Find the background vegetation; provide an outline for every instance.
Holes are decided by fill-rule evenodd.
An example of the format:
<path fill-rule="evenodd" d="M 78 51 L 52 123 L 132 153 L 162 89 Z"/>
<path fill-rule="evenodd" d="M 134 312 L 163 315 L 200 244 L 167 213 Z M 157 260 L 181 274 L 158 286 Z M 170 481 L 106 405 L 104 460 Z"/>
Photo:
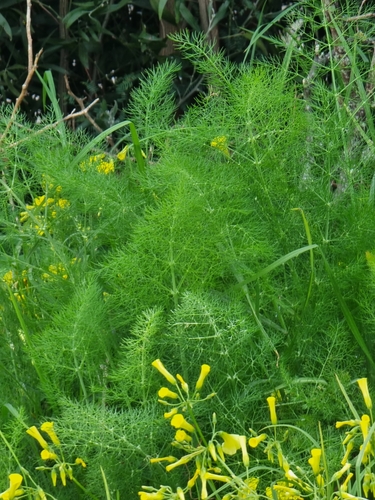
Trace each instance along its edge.
<path fill-rule="evenodd" d="M 181 31 L 171 36 L 182 59 L 192 64 L 194 78 L 202 83 L 202 91 L 180 116 L 180 98 L 174 86 L 184 66 L 170 58 L 143 73 L 126 106 L 98 136 L 66 127 L 52 74 L 39 66 L 39 83 L 46 106 L 37 123 L 11 106 L 3 105 L 1 118 L 0 295 L 1 313 L 0 477 L 6 490 L 8 474 L 15 471 L 34 476 L 42 490 L 51 491 L 50 462 L 40 459 L 37 442 L 24 433 L 31 426 L 54 421 L 65 457 L 81 457 L 89 465 L 73 473 L 97 497 L 103 496 L 103 468 L 109 487 L 106 498 L 132 498 L 143 485 L 169 484 L 172 488 L 186 483 L 186 469 L 166 473 L 162 466 L 150 467 L 149 457 L 169 455 L 170 434 L 156 399 L 161 379 L 150 364 L 160 357 L 173 374 L 179 373 L 188 381 L 196 380 L 202 363 L 212 366 L 205 390 L 219 393 L 196 410 L 204 431 L 210 428 L 213 412 L 228 432 L 247 434 L 250 428 L 262 428 L 270 419 L 265 397 L 277 394 L 279 423 L 304 429 L 316 441 L 324 440 L 327 453 L 326 467 L 336 471 L 342 455 L 339 432 L 331 432 L 336 420 L 350 418 L 351 402 L 364 406 L 352 382 L 361 377 L 374 381 L 374 281 L 375 277 L 374 146 L 373 104 L 374 76 L 373 12 L 363 6 L 343 9 L 313 2 L 289 8 L 251 36 L 240 65 L 207 41 L 206 33 Z M 283 437 L 290 464 L 306 463 L 311 445 L 306 432 Z M 85 498 L 90 495 L 70 481 L 58 491 L 58 498 Z M 259 62 L 256 51 L 265 36 L 280 56 Z M 267 32 L 281 18 L 289 28 L 282 36 L 271 38 Z M 343 398 L 336 376 L 347 389 L 347 399 Z M 256 458 L 264 466 L 264 456 Z"/>

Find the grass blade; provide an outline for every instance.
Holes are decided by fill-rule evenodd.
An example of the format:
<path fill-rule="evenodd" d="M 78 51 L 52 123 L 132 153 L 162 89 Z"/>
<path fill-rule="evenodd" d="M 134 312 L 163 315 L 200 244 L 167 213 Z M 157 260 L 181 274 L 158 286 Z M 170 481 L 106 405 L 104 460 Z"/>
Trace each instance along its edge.
<path fill-rule="evenodd" d="M 239 288 L 267 274 L 278 267 L 284 264 L 289 260 L 300 255 L 300 254 L 318 247 L 315 243 L 314 245 L 309 245 L 295 250 L 285 255 L 265 268 L 245 280 L 238 283 L 234 288 Z"/>

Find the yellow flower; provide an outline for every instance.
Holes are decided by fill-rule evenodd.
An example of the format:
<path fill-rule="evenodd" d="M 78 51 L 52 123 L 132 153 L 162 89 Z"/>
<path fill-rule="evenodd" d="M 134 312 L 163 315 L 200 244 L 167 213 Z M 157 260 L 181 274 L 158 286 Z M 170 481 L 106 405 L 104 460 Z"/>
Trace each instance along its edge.
<path fill-rule="evenodd" d="M 174 376 L 168 372 L 168 371 L 164 366 L 160 359 L 158 359 L 152 362 L 152 366 L 156 368 L 171 384 L 175 385 L 178 383 L 177 382 Z"/>
<path fill-rule="evenodd" d="M 308 462 L 312 468 L 314 475 L 318 475 L 320 471 L 320 461 L 322 453 L 322 449 L 315 448 L 311 450 L 311 457 L 308 461 Z"/>
<path fill-rule="evenodd" d="M 201 470 L 198 466 L 192 478 L 188 481 L 187 486 L 188 489 L 192 489 L 195 484 L 197 479 L 200 474 Z"/>
<path fill-rule="evenodd" d="M 370 423 L 370 417 L 367 415 L 365 414 L 361 416 L 360 426 L 362 433 L 364 441 L 367 437 L 369 429 Z"/>
<path fill-rule="evenodd" d="M 36 490 L 37 497 L 36 495 L 35 500 L 47 500 L 47 497 L 43 489 L 38 486 L 37 487 L 37 492 Z"/>
<path fill-rule="evenodd" d="M 0 499 L 7 500 L 11 500 L 15 498 L 24 494 L 23 490 L 19 488 L 23 480 L 23 479 L 22 475 L 16 473 L 8 475 L 10 483 L 10 484 L 9 488 L 0 494 Z"/>
<path fill-rule="evenodd" d="M 115 168 L 114 166 L 114 162 L 111 158 L 109 161 L 102 161 L 98 164 L 96 168 L 98 172 L 107 175 L 113 172 L 114 172 Z"/>
<path fill-rule="evenodd" d="M 179 397 L 180 396 L 176 393 L 168 389 L 169 388 L 162 387 L 158 392 L 158 396 L 163 399 L 163 398 L 167 398 L 178 399 Z"/>
<path fill-rule="evenodd" d="M 277 484 L 273 486 L 273 488 L 277 494 L 278 499 L 283 500 L 289 499 L 290 500 L 302 500 L 302 498 L 299 490 L 296 489 L 289 486 L 285 486 L 280 484 Z"/>
<path fill-rule="evenodd" d="M 359 421 L 357 420 L 348 420 L 346 421 L 340 421 L 336 422 L 336 428 L 340 428 L 345 425 L 348 425 L 353 427 L 359 424 Z"/>
<path fill-rule="evenodd" d="M 211 440 L 208 444 L 207 448 L 212 458 L 216 463 L 217 459 L 216 449 L 214 444 Z"/>
<path fill-rule="evenodd" d="M 205 379 L 210 371 L 210 366 L 206 364 L 204 364 L 201 366 L 201 370 L 200 375 L 196 383 L 195 389 L 199 391 L 202 387 L 205 380 Z"/>
<path fill-rule="evenodd" d="M 173 408 L 171 411 L 164 413 L 164 418 L 168 419 L 169 418 L 170 418 L 178 412 L 177 408 Z"/>
<path fill-rule="evenodd" d="M 158 463 L 164 461 L 170 462 L 175 462 L 177 459 L 175 457 L 171 456 L 167 456 L 167 457 L 154 458 L 150 459 L 150 463 Z"/>
<path fill-rule="evenodd" d="M 42 436 L 38 430 L 35 426 L 33 426 L 26 430 L 28 434 L 38 441 L 42 448 L 47 449 L 48 449 L 48 444 Z"/>
<path fill-rule="evenodd" d="M 57 473 L 55 468 L 52 468 L 51 473 L 51 477 L 53 485 L 54 486 L 56 486 L 57 480 Z"/>
<path fill-rule="evenodd" d="M 362 378 L 357 380 L 359 387 L 361 391 L 367 408 L 370 409 L 372 408 L 372 401 L 369 393 L 367 381 L 367 378 Z"/>
<path fill-rule="evenodd" d="M 183 390 L 188 394 L 189 392 L 189 388 L 187 383 L 186 383 L 181 375 L 177 374 L 176 377 L 179 381 Z"/>
<path fill-rule="evenodd" d="M 266 439 L 267 439 L 267 434 L 264 433 L 258 436 L 254 437 L 253 437 L 249 439 L 249 446 L 253 448 L 256 448 L 260 443 Z"/>
<path fill-rule="evenodd" d="M 271 396 L 267 398 L 267 402 L 269 406 L 271 423 L 274 425 L 278 424 L 277 423 L 276 406 L 276 398 L 273 396 Z"/>
<path fill-rule="evenodd" d="M 179 414 L 178 413 L 173 416 L 171 420 L 171 424 L 173 427 L 183 429 L 189 432 L 194 432 L 195 430 L 193 426 L 185 420 L 184 416 L 181 414 Z"/>
<path fill-rule="evenodd" d="M 70 206 L 70 202 L 66 199 L 59 199 L 58 202 L 58 206 L 62 209 L 63 209 Z"/>
<path fill-rule="evenodd" d="M 40 429 L 48 434 L 48 435 L 53 443 L 54 444 L 58 446 L 60 445 L 60 442 L 53 428 L 54 427 L 54 423 L 52 422 L 45 422 L 41 425 Z"/>
<path fill-rule="evenodd" d="M 24 211 L 20 212 L 20 222 L 22 223 L 26 221 L 29 217 L 29 212 L 27 211 Z"/>
<path fill-rule="evenodd" d="M 349 473 L 344 482 L 340 487 L 340 492 L 346 492 L 347 490 L 348 484 L 350 480 L 353 476 L 354 475 L 351 471 L 351 473 Z"/>
<path fill-rule="evenodd" d="M 246 500 L 244 499 L 248 500 L 252 499 L 255 500 L 259 498 L 259 497 L 256 491 L 259 482 L 259 478 L 252 477 L 243 480 L 244 484 L 240 486 L 236 498 Z"/>
<path fill-rule="evenodd" d="M 190 441 L 192 440 L 191 436 L 188 435 L 184 430 L 180 429 L 178 430 L 177 430 L 175 435 L 175 439 L 177 442 Z"/>
<path fill-rule="evenodd" d="M 348 461 L 341 469 L 332 475 L 331 481 L 335 481 L 341 478 L 343 474 L 349 470 L 351 466 L 351 465 Z"/>
<path fill-rule="evenodd" d="M 59 467 L 61 481 L 62 481 L 63 486 L 66 486 L 66 475 L 65 464 L 61 464 Z"/>
<path fill-rule="evenodd" d="M 34 199 L 34 205 L 37 206 L 44 206 L 45 204 L 45 195 L 38 197 Z"/>
<path fill-rule="evenodd" d="M 163 492 L 150 492 L 152 493 L 146 492 L 138 492 L 139 497 L 140 495 L 140 500 L 162 500 L 165 498 Z"/>
<path fill-rule="evenodd" d="M 227 483 L 230 482 L 231 482 L 231 478 L 227 476 L 215 474 L 209 472 L 205 472 L 204 476 L 206 480 L 214 480 Z"/>
<path fill-rule="evenodd" d="M 181 465 L 183 465 L 187 463 L 193 459 L 194 458 L 201 454 L 205 451 L 205 447 L 201 447 L 197 449 L 197 450 L 190 454 L 186 455 L 177 461 L 171 464 L 166 466 L 166 471 L 168 471 L 168 472 Z"/>
<path fill-rule="evenodd" d="M 11 270 L 4 274 L 4 275 L 2 279 L 6 283 L 10 286 L 13 284 L 14 280 L 13 271 L 12 272 Z"/>
<path fill-rule="evenodd" d="M 239 439 L 240 436 L 236 434 L 231 434 L 221 431 L 223 432 L 219 432 L 220 437 L 223 439 L 222 450 L 225 453 L 229 455 L 234 455 L 241 447 L 241 445 Z"/>
<path fill-rule="evenodd" d="M 350 441 L 347 446 L 345 454 L 341 462 L 341 465 L 345 465 L 349 458 L 349 456 L 354 447 L 354 445 L 353 441 Z"/>
<path fill-rule="evenodd" d="M 177 487 L 176 492 L 179 500 L 185 500 L 185 496 L 183 491 L 181 487 Z"/>
<path fill-rule="evenodd" d="M 86 464 L 81 458 L 77 457 L 75 460 L 75 464 L 80 465 L 84 468 L 86 468 L 87 465 Z"/>
<path fill-rule="evenodd" d="M 117 155 L 118 160 L 123 161 L 124 161 L 126 157 L 129 150 L 130 145 L 126 145 Z"/>
<path fill-rule="evenodd" d="M 210 144 L 211 146 L 212 147 L 217 149 L 224 153 L 225 156 L 229 157 L 229 152 L 227 144 L 227 140 L 226 136 L 218 136 L 212 140 Z"/>
<path fill-rule="evenodd" d="M 41 452 L 41 456 L 42 460 L 55 460 L 55 462 L 58 458 L 58 456 L 56 454 L 45 449 L 44 448 Z"/>

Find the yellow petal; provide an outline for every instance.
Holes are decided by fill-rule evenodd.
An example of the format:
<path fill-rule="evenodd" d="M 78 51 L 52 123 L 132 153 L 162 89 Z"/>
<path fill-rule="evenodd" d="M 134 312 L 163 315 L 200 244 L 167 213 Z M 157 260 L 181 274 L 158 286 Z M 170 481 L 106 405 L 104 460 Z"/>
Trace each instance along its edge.
<path fill-rule="evenodd" d="M 163 399 L 164 398 L 166 398 L 179 399 L 179 395 L 176 393 L 168 389 L 169 388 L 162 387 L 158 392 L 158 396 Z"/>
<path fill-rule="evenodd" d="M 369 392 L 368 387 L 367 378 L 360 378 L 362 379 L 358 379 L 357 382 L 361 391 L 366 405 L 368 409 L 371 409 L 372 407 L 372 401 Z"/>
<path fill-rule="evenodd" d="M 178 383 L 177 382 L 174 376 L 168 372 L 161 361 L 159 360 L 161 359 L 158 359 L 152 362 L 152 366 L 156 368 L 171 384 L 175 385 Z"/>
<path fill-rule="evenodd" d="M 33 426 L 26 430 L 28 434 L 38 441 L 42 448 L 47 449 L 48 449 L 48 444 L 42 436 L 36 427 L 37 426 Z"/>
<path fill-rule="evenodd" d="M 44 448 L 41 452 L 41 456 L 42 460 L 55 460 L 58 458 L 56 454 L 45 449 Z"/>
<path fill-rule="evenodd" d="M 195 389 L 198 390 L 200 390 L 201 389 L 206 378 L 211 369 L 209 365 L 205 364 L 204 364 L 201 366 L 201 370 L 200 375 L 196 383 Z"/>
<path fill-rule="evenodd" d="M 240 436 L 236 434 L 231 434 L 224 432 L 220 432 L 219 434 L 222 439 L 223 439 L 222 450 L 225 454 L 230 455 L 234 455 L 241 447 L 241 436 Z"/>
<path fill-rule="evenodd" d="M 189 432 L 194 432 L 195 430 L 193 426 L 185 420 L 185 419 L 182 414 L 177 414 L 172 417 L 171 424 L 173 427 L 183 429 Z"/>
<path fill-rule="evenodd" d="M 276 405 L 276 398 L 273 396 L 271 396 L 267 398 L 267 402 L 269 406 L 270 416 L 271 422 L 274 426 L 275 425 L 277 424 Z"/>
<path fill-rule="evenodd" d="M 260 443 L 266 439 L 267 439 L 267 434 L 264 433 L 258 436 L 254 437 L 253 437 L 249 439 L 249 446 L 253 448 L 256 448 Z"/>
<path fill-rule="evenodd" d="M 54 430 L 54 423 L 52 422 L 45 422 L 41 425 L 40 429 L 48 434 L 48 435 L 53 443 L 54 444 L 58 446 L 60 445 L 60 442 Z"/>

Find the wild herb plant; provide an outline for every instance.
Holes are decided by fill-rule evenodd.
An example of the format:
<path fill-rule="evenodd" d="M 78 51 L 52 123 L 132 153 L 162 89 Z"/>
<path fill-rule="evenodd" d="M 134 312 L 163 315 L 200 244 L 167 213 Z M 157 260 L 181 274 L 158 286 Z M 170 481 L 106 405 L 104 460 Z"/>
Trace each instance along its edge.
<path fill-rule="evenodd" d="M 366 18 L 349 20 L 324 4 L 320 10 L 309 3 L 297 7 L 304 23 L 286 44 L 285 60 L 235 66 L 205 44 L 201 37 L 190 38 L 185 32 L 173 38 L 184 56 L 190 58 L 208 82 L 208 91 L 179 119 L 173 119 L 172 83 L 179 66 L 167 63 L 148 73 L 133 97 L 127 116 L 134 121 L 118 123 L 93 140 L 65 129 L 48 73 L 43 81 L 52 106 L 41 124 L 33 127 L 4 108 L 1 130 L 1 314 L 1 429 L 5 439 L 0 446 L 0 470 L 7 490 L 6 475 L 55 465 L 32 456 L 20 430 L 55 421 L 64 456 L 80 456 L 88 467 L 79 471 L 94 496 L 100 497 L 105 477 L 106 498 L 135 496 L 141 485 L 168 484 L 174 493 L 186 474 L 180 469 L 172 481 L 162 467 L 150 468 L 149 457 L 165 453 L 168 433 L 158 415 L 154 395 L 159 385 L 150 363 L 161 358 L 185 380 L 195 379 L 197 364 L 210 365 L 212 386 L 221 394 L 196 407 L 196 417 L 205 422 L 202 434 L 206 435 L 213 412 L 220 418 L 220 428 L 244 437 L 249 428 L 260 429 L 268 419 L 267 395 L 281 395 L 283 403 L 277 411 L 283 424 L 303 428 L 288 440 L 288 463 L 305 464 L 310 454 L 310 442 L 325 443 L 328 464 L 337 460 L 338 448 L 331 427 L 345 408 L 334 375 L 347 387 L 352 379 L 373 377 L 373 306 L 374 228 L 371 102 L 371 63 L 356 30 L 356 22 L 371 36 Z M 325 58 L 313 51 L 315 29 L 326 29 Z M 105 140 L 113 131 L 123 131 L 123 141 L 108 150 Z M 322 496 L 313 470 L 312 479 L 298 478 Z M 262 476 L 262 483 L 278 477 L 280 470 L 272 468 Z M 68 485 L 59 492 L 59 499 L 71 498 L 72 491 Z M 12 478 L 7 495 L 19 488 L 19 477 Z M 145 490 L 143 495 L 160 495 L 158 491 Z M 300 495 L 312 493 L 301 486 Z M 47 492 L 45 480 L 37 484 Z M 225 479 L 220 492 L 231 484 Z M 321 421 L 321 436 L 315 422 Z"/>

